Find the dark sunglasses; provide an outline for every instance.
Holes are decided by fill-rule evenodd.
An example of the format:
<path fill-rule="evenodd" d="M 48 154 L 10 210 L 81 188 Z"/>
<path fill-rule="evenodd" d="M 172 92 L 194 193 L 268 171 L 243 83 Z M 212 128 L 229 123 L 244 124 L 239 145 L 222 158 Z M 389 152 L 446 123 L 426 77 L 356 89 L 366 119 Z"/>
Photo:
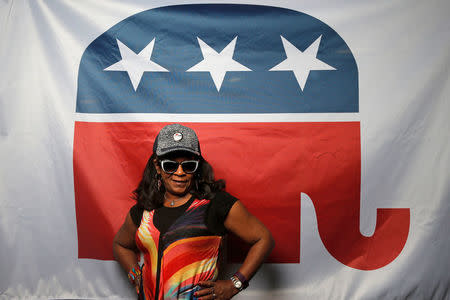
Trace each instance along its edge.
<path fill-rule="evenodd" d="M 193 173 L 197 170 L 199 162 L 198 160 L 188 160 L 180 162 L 179 162 L 166 159 L 161 161 L 161 166 L 164 172 L 171 174 L 177 171 L 178 170 L 178 166 L 181 165 L 184 172 L 188 174 L 192 174 Z"/>

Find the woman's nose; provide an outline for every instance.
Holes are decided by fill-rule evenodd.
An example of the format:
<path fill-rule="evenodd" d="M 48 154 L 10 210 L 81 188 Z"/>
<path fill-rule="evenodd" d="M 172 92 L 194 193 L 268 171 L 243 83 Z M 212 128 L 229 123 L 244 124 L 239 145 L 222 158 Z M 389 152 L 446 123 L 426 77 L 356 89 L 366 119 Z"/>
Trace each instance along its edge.
<path fill-rule="evenodd" d="M 179 164 L 177 170 L 173 173 L 179 176 L 181 176 L 185 174 L 184 170 L 183 169 L 181 164 Z"/>

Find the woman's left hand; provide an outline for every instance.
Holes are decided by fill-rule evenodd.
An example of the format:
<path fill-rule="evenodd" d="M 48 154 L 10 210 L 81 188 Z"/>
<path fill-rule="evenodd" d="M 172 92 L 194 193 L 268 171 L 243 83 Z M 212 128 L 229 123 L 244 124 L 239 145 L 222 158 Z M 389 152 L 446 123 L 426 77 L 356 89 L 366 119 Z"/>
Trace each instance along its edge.
<path fill-rule="evenodd" d="M 234 286 L 231 280 L 220 280 L 216 281 L 200 281 L 198 284 L 203 288 L 200 290 L 193 294 L 200 300 L 210 300 L 214 299 L 219 300 L 226 300 L 230 299 L 239 292 Z"/>

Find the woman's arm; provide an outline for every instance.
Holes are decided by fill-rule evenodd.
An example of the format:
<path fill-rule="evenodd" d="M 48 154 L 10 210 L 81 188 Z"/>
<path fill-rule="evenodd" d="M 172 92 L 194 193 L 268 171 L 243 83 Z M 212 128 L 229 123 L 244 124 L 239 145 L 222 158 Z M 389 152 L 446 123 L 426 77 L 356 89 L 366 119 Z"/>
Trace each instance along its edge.
<path fill-rule="evenodd" d="M 137 257 L 138 249 L 135 242 L 135 236 L 137 229 L 136 225 L 133 222 L 129 213 L 128 213 L 124 222 L 116 234 L 113 241 L 113 253 L 115 260 L 119 262 L 122 268 L 128 273 L 136 266 L 138 261 Z M 139 288 L 138 281 L 136 281 L 136 291 L 139 292 Z"/>
<path fill-rule="evenodd" d="M 248 212 L 248 211 L 240 201 L 236 201 L 230 210 L 224 224 L 227 229 L 232 232 L 243 240 L 251 245 L 251 246 L 243 263 L 238 271 L 248 280 L 250 280 L 264 261 L 274 247 L 274 241 L 270 232 L 257 218 Z M 201 299 L 229 299 L 239 292 L 234 286 L 231 280 L 213 282 L 199 282 L 205 288 L 197 292 L 197 296 L 201 296 Z"/>
<path fill-rule="evenodd" d="M 240 201 L 237 201 L 233 206 L 230 211 L 225 222 L 225 227 L 243 240 L 251 245 L 251 247 L 243 263 L 239 269 L 239 272 L 243 274 L 248 280 L 250 280 L 267 257 L 269 255 L 275 244 L 271 234 L 267 228 L 254 216 L 248 212 L 248 211 Z"/>

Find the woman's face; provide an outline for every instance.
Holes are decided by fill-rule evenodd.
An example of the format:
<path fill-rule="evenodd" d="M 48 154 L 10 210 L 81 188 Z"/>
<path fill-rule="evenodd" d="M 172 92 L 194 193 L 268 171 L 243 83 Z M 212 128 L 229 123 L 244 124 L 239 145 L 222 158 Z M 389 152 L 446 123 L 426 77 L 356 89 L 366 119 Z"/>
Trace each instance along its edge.
<path fill-rule="evenodd" d="M 161 165 L 155 162 L 155 167 L 157 171 L 161 176 L 166 192 L 178 196 L 182 196 L 188 193 L 190 189 L 193 179 L 194 173 L 186 173 L 180 163 L 179 165 L 175 172 L 171 173 L 167 173 L 162 169 Z M 179 163 L 186 161 L 190 161 L 196 159 L 193 157 L 184 155 L 182 156 L 168 157 L 169 160 L 174 161 Z"/>

